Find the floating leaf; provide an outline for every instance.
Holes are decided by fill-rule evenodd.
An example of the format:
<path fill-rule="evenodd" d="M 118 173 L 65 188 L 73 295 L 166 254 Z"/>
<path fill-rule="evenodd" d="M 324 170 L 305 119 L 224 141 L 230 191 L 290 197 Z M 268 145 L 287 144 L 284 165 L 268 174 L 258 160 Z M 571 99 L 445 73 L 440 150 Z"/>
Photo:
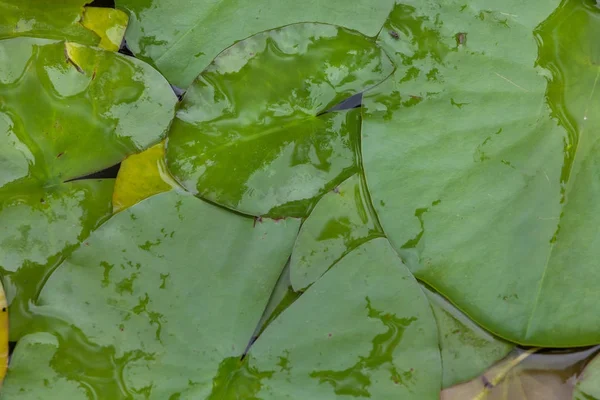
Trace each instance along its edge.
<path fill-rule="evenodd" d="M 600 10 L 578 1 L 566 1 L 542 26 L 535 28 L 557 3 L 541 1 L 504 4 L 485 1 L 478 5 L 449 2 L 439 6 L 415 1 L 413 7 L 398 5 L 378 38 L 402 66 L 366 100 L 362 136 L 362 151 L 367 184 L 384 232 L 415 275 L 436 289 L 486 329 L 517 343 L 557 347 L 583 345 L 600 342 L 600 315 L 594 311 L 600 300 L 597 287 L 600 276 L 597 241 L 598 187 L 595 183 L 600 173 L 594 157 L 598 115 L 589 111 L 598 106 L 598 48 L 592 40 L 600 34 Z"/>
<path fill-rule="evenodd" d="M 101 39 L 95 33 L 81 24 L 84 13 L 84 6 L 90 0 L 62 0 L 58 1 L 48 0 L 28 0 L 24 1 L 2 0 L 0 4 L 0 39 L 22 36 L 74 41 L 80 43 L 90 45 L 97 45 Z"/>
<path fill-rule="evenodd" d="M 514 345 L 495 337 L 478 326 L 441 296 L 423 287 L 425 293 L 432 307 L 438 327 L 443 370 L 443 388 L 449 387 L 458 383 L 464 382 L 484 373 L 486 369 L 504 357 L 513 349 Z"/>
<path fill-rule="evenodd" d="M 163 141 L 138 154 L 134 154 L 126 158 L 121 164 L 115 184 L 112 200 L 114 212 L 118 212 L 135 204 L 140 201 L 153 195 L 167 191 L 180 186 L 170 177 L 166 167 L 164 157 L 164 141 Z"/>
<path fill-rule="evenodd" d="M 573 400 L 595 400 L 600 399 L 600 356 L 595 356 L 589 364 L 585 368 L 582 374 L 578 377 L 578 381 L 574 389 Z"/>
<path fill-rule="evenodd" d="M 291 216 L 304 216 L 318 198 L 355 172 L 355 146 L 360 122 L 358 110 L 324 113 L 342 100 L 375 84 L 390 74 L 393 68 L 387 56 L 368 38 L 356 32 L 330 25 L 308 23 L 292 25 L 255 35 L 223 51 L 198 78 L 186 94 L 169 134 L 166 153 L 168 169 L 186 189 L 213 202 L 250 215 Z M 248 91 L 249 85 L 256 85 L 256 90 Z"/>
<path fill-rule="evenodd" d="M 82 25 L 97 34 L 100 38 L 99 47 L 112 51 L 118 51 L 126 31 L 128 20 L 127 14 L 122 11 L 110 8 L 86 7 L 83 16 Z"/>
<path fill-rule="evenodd" d="M 79 353 L 68 353 L 63 342 L 45 351 L 55 353 L 50 363 L 53 369 L 40 371 L 23 362 L 11 369 L 5 384 L 8 393 L 18 393 L 22 385 L 49 396 L 65 398 L 58 384 L 45 389 L 39 382 L 45 379 L 65 385 L 63 366 L 68 366 L 69 378 L 105 397 L 111 385 L 122 389 L 121 397 L 143 395 L 154 398 L 260 399 L 305 398 L 317 399 L 347 398 L 401 398 L 438 399 L 441 374 L 435 322 L 427 302 L 416 282 L 384 239 L 371 241 L 344 258 L 269 326 L 243 359 L 242 355 L 279 270 L 278 266 L 289 253 L 298 224 L 291 221 L 264 221 L 254 227 L 252 220 L 228 212 L 176 192 L 167 192 L 150 198 L 118 214 L 94 233 L 89 246 L 76 251 L 53 275 L 42 293 L 39 312 L 63 318 L 78 327 L 90 341 L 85 350 L 100 344 L 108 355 L 117 355 L 112 366 L 120 371 L 120 382 L 93 380 L 99 376 L 113 377 L 111 372 L 100 370 Z M 24 361 L 32 348 L 19 344 L 14 356 Z M 155 244 L 147 250 L 141 248 L 145 239 Z M 115 235 L 132 238 L 131 242 L 115 240 Z M 197 216 L 203 221 L 201 230 L 191 216 Z M 233 243 L 244 252 L 230 253 Z M 114 251 L 115 242 L 127 252 Z M 71 302 L 71 296 L 76 296 L 83 301 Z M 84 393 L 70 398 L 86 398 Z M 373 267 L 366 273 L 365 265 Z"/>
<path fill-rule="evenodd" d="M 58 348 L 58 340 L 54 335 L 43 332 L 26 335 L 18 342 L 10 362 L 10 371 L 8 381 L 2 388 L 1 395 L 2 399 L 40 399 L 49 398 L 48 393 L 60 393 L 60 398 L 69 399 L 85 399 L 86 393 L 85 389 L 75 381 L 71 381 L 67 378 L 59 375 L 52 367 L 52 361 Z"/>
<path fill-rule="evenodd" d="M 58 351 L 51 364 L 55 372 L 79 383 L 102 398 L 124 398 L 149 389 L 154 398 L 166 399 L 183 389 L 194 388 L 206 394 L 222 360 L 243 354 L 283 266 L 289 256 L 299 225 L 297 220 L 264 221 L 255 224 L 252 218 L 240 216 L 206 203 L 188 194 L 171 191 L 149 198 L 117 214 L 101 227 L 53 273 L 41 293 L 37 313 L 65 319 L 66 326 L 59 321 L 39 322 L 37 328 L 55 332 L 59 338 Z M 45 396 L 63 398 L 61 391 L 51 392 L 45 389 Z M 12 368 L 5 386 L 11 386 Z M 106 379 L 114 374 L 119 376 L 118 380 Z"/>
<path fill-rule="evenodd" d="M 374 238 L 383 236 L 382 232 L 369 200 L 363 184 L 359 175 L 355 174 L 321 198 L 301 228 L 293 250 L 290 269 L 290 278 L 294 290 L 304 289 L 315 281 L 335 263 L 348 253 L 360 245 Z"/>
<path fill-rule="evenodd" d="M 28 38 L 16 38 L 0 41 L 0 141 L 0 225 L 0 265 L 11 308 L 11 339 L 17 339 L 28 327 L 28 310 L 30 301 L 35 299 L 48 275 L 64 257 L 88 236 L 90 232 L 110 215 L 113 180 L 73 180 L 117 163 L 129 154 L 139 151 L 163 137 L 173 115 L 176 99 L 166 81 L 146 64 L 118 54 L 70 43 Z"/>
<path fill-rule="evenodd" d="M 583 367 L 585 359 L 596 352 L 597 348 L 584 349 L 569 353 L 564 352 L 552 353 L 538 353 L 539 349 L 534 348 L 525 351 L 521 349 L 516 350 L 505 359 L 472 381 L 443 390 L 441 394 L 441 400 L 514 400 L 566 400 L 572 398 L 573 388 L 575 377 Z"/>
<path fill-rule="evenodd" d="M 294 23 L 311 21 L 335 24 L 358 30 L 369 36 L 375 36 L 393 5 L 393 0 L 355 0 L 350 8 L 345 0 L 313 0 L 308 4 L 291 0 L 201 0 L 191 3 L 185 0 L 116 0 L 117 6 L 127 9 L 130 13 L 131 20 L 126 37 L 128 44 L 136 55 L 152 63 L 173 83 L 181 87 L 188 87 L 200 72 L 225 48 L 249 36 L 259 32 Z"/>
<path fill-rule="evenodd" d="M 333 191 L 323 196 L 302 226 L 291 257 L 290 274 L 290 285 L 297 290 L 309 286 L 342 257 L 363 243 L 382 235 L 381 231 L 359 175 L 353 175 Z M 496 338 L 475 324 L 443 298 L 422 286 L 430 302 L 437 322 L 443 366 L 443 387 L 448 387 L 460 382 L 466 381 L 481 374 L 491 365 L 508 354 L 514 346 Z M 281 306 L 275 312 L 297 297 L 291 290 L 280 296 Z"/>
<path fill-rule="evenodd" d="M 261 371 L 272 371 L 271 377 L 266 379 L 257 397 L 265 399 L 304 398 L 317 400 L 355 398 L 390 399 L 397 398 L 438 399 L 441 377 L 440 360 L 435 323 L 425 297 L 416 282 L 385 239 L 374 239 L 347 255 L 312 286 L 268 327 L 250 350 L 248 364 Z M 240 382 L 234 380 L 229 384 L 234 387 Z"/>

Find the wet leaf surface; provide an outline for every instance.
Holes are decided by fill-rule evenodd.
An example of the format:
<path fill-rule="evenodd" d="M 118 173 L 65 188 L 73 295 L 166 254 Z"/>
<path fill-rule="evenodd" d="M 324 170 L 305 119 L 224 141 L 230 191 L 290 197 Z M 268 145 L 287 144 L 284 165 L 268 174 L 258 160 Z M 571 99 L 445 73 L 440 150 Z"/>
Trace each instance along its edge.
<path fill-rule="evenodd" d="M 122 389 L 134 396 L 142 393 L 152 398 L 263 399 L 299 398 L 328 399 L 351 395 L 356 398 L 384 398 L 411 396 L 421 399 L 438 398 L 441 369 L 435 322 L 427 301 L 416 282 L 402 264 L 385 239 L 374 240 L 355 250 L 328 272 L 266 329 L 245 358 L 240 359 L 283 262 L 289 253 L 298 223 L 266 221 L 253 228 L 251 220 L 219 209 L 186 195 L 170 192 L 152 197 L 122 212 L 93 234 L 89 246 L 78 251 L 53 276 L 42 294 L 39 312 L 60 317 L 80 328 L 92 343 L 115 348 L 118 363 L 131 354 L 122 367 Z M 25 385 L 36 393 L 36 385 L 45 379 L 58 383 L 41 390 L 47 395 L 62 396 L 64 390 L 71 390 L 57 364 L 61 345 L 54 342 L 45 346 L 51 369 L 32 370 L 23 364 L 11 370 L 5 383 L 8 393 L 18 393 L 19 385 Z M 107 256 L 108 269 L 94 261 L 114 243 L 114 235 L 123 235 L 123 226 L 134 239 L 124 254 L 119 251 Z M 160 261 L 135 245 L 155 236 L 160 236 L 160 243 L 149 250 L 163 257 Z M 15 356 L 23 360 L 40 336 L 30 336 L 15 351 Z M 224 237 L 244 246 L 246 253 L 232 257 Z M 199 215 L 206 228 L 198 230 L 187 215 Z M 195 241 L 193 254 L 182 254 L 181 248 L 201 237 L 205 240 Z M 175 229 L 173 239 L 163 238 L 161 226 L 167 231 Z M 200 280 L 180 272 L 193 268 Z M 82 358 L 77 364 L 83 372 L 90 368 Z M 190 239 L 177 246 L 177 236 L 183 234 Z M 77 295 L 84 301 L 76 303 L 69 301 L 70 295 Z M 97 393 L 109 393 L 105 387 L 94 387 Z M 182 202 L 178 211 L 168 203 Z M 156 209 L 171 211 L 157 217 Z M 82 390 L 72 399 L 86 398 Z M 69 377 L 81 382 L 91 377 Z M 184 221 L 171 217 L 180 212 Z"/>
<path fill-rule="evenodd" d="M 436 7 L 421 2 L 397 6 L 377 40 L 392 53 L 399 66 L 394 76 L 364 100 L 367 109 L 363 116 L 362 151 L 367 183 L 384 231 L 415 276 L 435 288 L 486 329 L 518 343 L 556 347 L 584 345 L 600 342 L 597 283 L 599 279 L 597 235 L 597 181 L 600 171 L 595 160 L 597 118 L 590 113 L 598 101 L 595 35 L 600 27 L 600 10 L 586 2 L 566 1 L 544 22 L 558 2 L 498 3 L 483 1 L 472 4 L 450 2 Z"/>
<path fill-rule="evenodd" d="M 80 249 L 55 271 L 42 291 L 36 312 L 42 321 L 35 328 L 58 334 L 58 351 L 50 363 L 53 372 L 82 384 L 101 398 L 124 398 L 150 389 L 153 398 L 167 399 L 181 390 L 210 391 L 210 383 L 223 359 L 242 355 L 292 247 L 299 225 L 297 220 L 264 221 L 255 225 L 252 218 L 242 217 L 206 203 L 190 195 L 172 191 L 151 197 L 117 214 L 94 233 Z M 4 386 L 12 386 L 10 376 Z M 109 378 L 120 375 L 118 382 Z M 60 397 L 62 392 L 48 392 Z"/>
<path fill-rule="evenodd" d="M 0 152 L 0 246 L 0 265 L 11 308 L 11 340 L 20 337 L 28 327 L 30 301 L 35 299 L 44 281 L 63 258 L 88 236 L 91 231 L 110 216 L 113 180 L 71 180 L 119 162 L 127 155 L 138 151 L 163 137 L 174 111 L 175 99 L 167 82 L 155 71 L 146 65 L 118 54 L 71 43 L 29 38 L 16 38 L 0 41 Z"/>
<path fill-rule="evenodd" d="M 0 39 L 23 36 L 73 41 L 88 45 L 97 45 L 100 41 L 100 37 L 80 23 L 84 17 L 84 6 L 89 0 L 62 0 L 58 2 L 50 0 L 32 0 L 24 1 L 0 0 Z"/>
<path fill-rule="evenodd" d="M 321 114 L 346 98 L 385 79 L 394 69 L 388 58 L 369 38 L 356 32 L 325 24 L 297 24 L 258 34 L 237 44 L 221 53 L 199 77 L 187 92 L 169 134 L 166 152 L 168 168 L 176 179 L 188 190 L 218 204 L 250 215 L 291 216 L 304 216 L 317 198 L 351 175 L 356 170 L 355 151 L 360 121 L 358 109 Z M 247 91 L 250 84 L 260 84 L 260 90 Z"/>
<path fill-rule="evenodd" d="M 224 49 L 239 41 L 259 32 L 290 24 L 302 22 L 318 22 L 335 24 L 358 30 L 369 36 L 375 36 L 393 5 L 394 0 L 380 0 L 376 1 L 358 0 L 353 2 L 352 7 L 348 7 L 345 0 L 312 0 L 305 2 L 285 0 L 202 0 L 191 3 L 185 0 L 116 0 L 117 7 L 130 11 L 130 26 L 127 32 L 127 42 L 137 56 L 152 63 L 173 83 L 182 88 L 188 87 L 200 72 Z"/>

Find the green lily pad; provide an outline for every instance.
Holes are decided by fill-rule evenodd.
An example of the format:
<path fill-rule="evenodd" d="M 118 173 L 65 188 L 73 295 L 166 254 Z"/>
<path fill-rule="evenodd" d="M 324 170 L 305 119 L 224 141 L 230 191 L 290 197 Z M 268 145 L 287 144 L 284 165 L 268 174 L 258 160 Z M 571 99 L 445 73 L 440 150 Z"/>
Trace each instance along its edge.
<path fill-rule="evenodd" d="M 399 5 L 378 38 L 403 66 L 366 101 L 362 134 L 362 152 L 367 184 L 383 229 L 412 272 L 450 300 L 483 327 L 506 339 L 522 344 L 559 347 L 598 343 L 600 318 L 594 310 L 600 299 L 596 288 L 600 278 L 596 240 L 597 223 L 596 180 L 600 172 L 592 155 L 595 151 L 596 114 L 589 111 L 598 104 L 597 80 L 599 71 L 592 40 L 600 33 L 600 9 L 576 1 L 564 3 L 545 23 L 537 27 L 557 3 L 541 1 L 507 5 L 490 2 L 462 7 L 458 2 L 445 3 L 441 8 L 429 9 L 427 4 L 415 3 L 414 8 Z M 429 40 L 410 40 L 412 36 L 438 38 Z M 572 304 L 578 304 L 578 312 L 573 312 Z"/>
<path fill-rule="evenodd" d="M 51 363 L 59 344 L 58 340 L 53 334 L 42 332 L 26 335 L 19 341 L 10 362 L 11 374 L 9 384 L 3 385 L 0 397 L 4 399 L 16 399 L 41 400 L 47 398 L 48 393 L 58 393 L 65 399 L 86 399 L 86 390 L 76 382 L 60 375 L 52 368 Z"/>
<path fill-rule="evenodd" d="M 117 163 L 130 154 L 139 151 L 163 137 L 173 115 L 176 99 L 164 78 L 146 64 L 118 54 L 71 43 L 29 38 L 17 38 L 0 41 L 0 173 L 0 244 L 3 250 L 0 254 L 0 266 L 11 309 L 11 340 L 20 337 L 28 324 L 28 303 L 34 299 L 51 270 L 96 227 L 110 216 L 113 180 L 73 180 Z"/>
<path fill-rule="evenodd" d="M 592 360 L 585 368 L 582 374 L 578 378 L 573 395 L 573 400 L 595 400 L 600 399 L 600 356 L 596 356 Z"/>
<path fill-rule="evenodd" d="M 63 378 L 82 383 L 100 398 L 106 398 L 118 386 L 122 391 L 119 396 L 146 396 L 150 398 L 265 399 L 298 398 L 324 399 L 343 398 L 403 398 L 435 399 L 439 396 L 441 369 L 435 321 L 422 291 L 385 239 L 370 241 L 347 256 L 328 272 L 266 329 L 244 358 L 240 358 L 291 247 L 299 223 L 292 221 L 264 221 L 253 226 L 252 221 L 174 191 L 151 197 L 116 215 L 92 235 L 89 247 L 79 249 L 51 277 L 42 294 L 38 312 L 63 319 L 89 340 L 85 347 L 62 339 L 45 345 L 46 361 L 40 360 L 41 352 L 31 359 L 43 363 L 41 371 L 23 362 L 10 369 L 3 393 L 19 393 L 22 386 L 31 393 L 60 397 L 72 389 Z M 85 353 L 99 346 L 115 361 L 105 367 L 118 370 L 119 382 L 98 378 L 114 376 L 115 371 L 98 368 Z M 28 339 L 16 348 L 14 357 L 24 361 L 40 340 Z M 204 222 L 200 228 L 190 217 L 195 216 Z M 133 239 L 129 242 L 114 239 L 122 236 Z M 232 246 L 244 251 L 231 253 Z M 84 392 L 72 399 L 86 398 Z M 44 378 L 52 383 L 43 388 Z M 70 301 L 75 296 L 82 301 Z"/>
<path fill-rule="evenodd" d="M 506 356 L 514 349 L 515 345 L 495 337 L 478 326 L 441 296 L 424 287 L 422 287 L 432 307 L 438 328 L 439 336 L 439 345 L 441 350 L 443 378 L 442 387 L 447 388 L 459 383 L 467 381 L 482 374 L 495 363 Z"/>
<path fill-rule="evenodd" d="M 150 389 L 153 398 L 166 399 L 190 385 L 210 392 L 211 381 L 224 357 L 239 357 L 243 354 L 278 277 L 291 251 L 299 226 L 299 220 L 264 220 L 259 223 L 206 203 L 186 193 L 171 191 L 151 197 L 117 214 L 102 226 L 54 272 L 44 287 L 39 300 L 37 329 L 55 333 L 60 341 L 51 363 L 53 372 L 82 384 L 101 398 L 125 398 Z M 61 395 L 61 391 L 51 393 L 46 389 L 46 396 Z M 117 381 L 106 379 L 114 374 L 120 376 Z M 10 376 L 4 387 L 12 386 Z"/>
<path fill-rule="evenodd" d="M 117 7 L 124 8 L 130 12 L 130 24 L 126 35 L 127 43 L 138 57 L 152 63 L 173 83 L 181 87 L 188 87 L 200 72 L 225 48 L 256 33 L 290 24 L 310 21 L 335 24 L 360 31 L 369 36 L 375 36 L 393 5 L 394 0 L 355 0 L 350 7 L 345 0 L 312 0 L 308 4 L 291 0 L 201 0 L 191 3 L 185 0 L 116 0 Z"/>
<path fill-rule="evenodd" d="M 328 109 L 350 96 L 378 83 L 392 72 L 393 66 L 382 50 L 370 39 L 356 32 L 331 25 L 306 23 L 293 25 L 255 35 L 223 51 L 198 78 L 186 94 L 169 134 L 166 151 L 167 165 L 176 180 L 189 191 L 218 204 L 250 215 L 289 216 L 305 216 L 317 198 L 351 175 L 355 170 L 355 150 L 360 122 L 358 110 L 325 113 Z"/>
<path fill-rule="evenodd" d="M 84 12 L 84 5 L 90 2 L 89 0 L 62 0 L 58 1 L 48 0 L 30 0 L 24 1 L 0 0 L 0 39 L 23 36 L 72 41 L 88 45 L 98 45 L 101 38 L 82 24 Z"/>
<path fill-rule="evenodd" d="M 358 174 L 348 179 L 333 191 L 323 196 L 302 226 L 294 247 L 291 259 L 289 277 L 284 283 L 277 299 L 282 303 L 273 312 L 280 313 L 282 308 L 299 296 L 290 289 L 301 290 L 312 284 L 334 264 L 363 243 L 383 235 L 364 187 L 364 183 Z M 508 354 L 515 346 L 495 337 L 472 322 L 462 313 L 439 295 L 422 286 L 434 312 L 439 332 L 439 343 L 443 365 L 443 388 L 468 380 L 481 374 L 494 363 Z M 291 288 L 287 290 L 288 281 Z"/>
<path fill-rule="evenodd" d="M 374 238 L 384 236 L 366 193 L 365 187 L 359 174 L 355 174 L 321 198 L 309 216 L 303 224 L 295 244 L 291 259 L 290 272 L 291 283 L 294 290 L 300 290 L 304 289 L 314 282 L 336 262 L 360 245 Z"/>

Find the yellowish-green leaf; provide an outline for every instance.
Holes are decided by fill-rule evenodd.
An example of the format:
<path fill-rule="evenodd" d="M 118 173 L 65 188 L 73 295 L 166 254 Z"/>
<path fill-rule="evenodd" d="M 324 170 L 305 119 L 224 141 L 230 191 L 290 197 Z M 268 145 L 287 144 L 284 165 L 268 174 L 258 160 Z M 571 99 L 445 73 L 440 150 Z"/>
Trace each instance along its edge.
<path fill-rule="evenodd" d="M 155 194 L 165 192 L 175 187 L 179 187 L 169 174 L 166 169 L 164 158 L 164 141 L 163 141 L 138 154 L 131 155 L 122 162 L 115 184 L 115 188 L 113 194 L 113 210 L 115 213 L 123 210 Z"/>
<path fill-rule="evenodd" d="M 127 14 L 120 10 L 108 8 L 90 7 L 86 7 L 83 16 L 82 25 L 95 33 L 100 37 L 99 47 L 112 51 L 118 51 L 126 30 L 128 22 L 128 18 Z"/>
<path fill-rule="evenodd" d="M 86 28 L 81 23 L 84 6 L 90 0 L 27 0 L 23 1 L 13 0 L 0 0 L 0 39 L 23 36 L 73 41 L 88 45 L 96 45 L 100 42 L 98 35 Z"/>

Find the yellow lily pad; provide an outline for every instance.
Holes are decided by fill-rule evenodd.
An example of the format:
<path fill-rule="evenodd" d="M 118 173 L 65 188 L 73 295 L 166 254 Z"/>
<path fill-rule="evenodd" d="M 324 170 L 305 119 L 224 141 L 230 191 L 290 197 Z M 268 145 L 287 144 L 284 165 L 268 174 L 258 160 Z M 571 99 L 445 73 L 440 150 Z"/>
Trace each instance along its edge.
<path fill-rule="evenodd" d="M 113 210 L 115 213 L 123 210 L 153 195 L 171 190 L 172 188 L 179 187 L 167 171 L 164 158 L 164 141 L 140 153 L 136 154 L 130 156 L 122 162 L 115 184 L 115 188 L 113 194 Z"/>
<path fill-rule="evenodd" d="M 111 51 L 118 51 L 126 31 L 128 20 L 128 15 L 122 11 L 116 9 L 95 7 L 86 7 L 83 14 L 82 25 L 97 34 L 100 38 L 99 47 Z"/>

